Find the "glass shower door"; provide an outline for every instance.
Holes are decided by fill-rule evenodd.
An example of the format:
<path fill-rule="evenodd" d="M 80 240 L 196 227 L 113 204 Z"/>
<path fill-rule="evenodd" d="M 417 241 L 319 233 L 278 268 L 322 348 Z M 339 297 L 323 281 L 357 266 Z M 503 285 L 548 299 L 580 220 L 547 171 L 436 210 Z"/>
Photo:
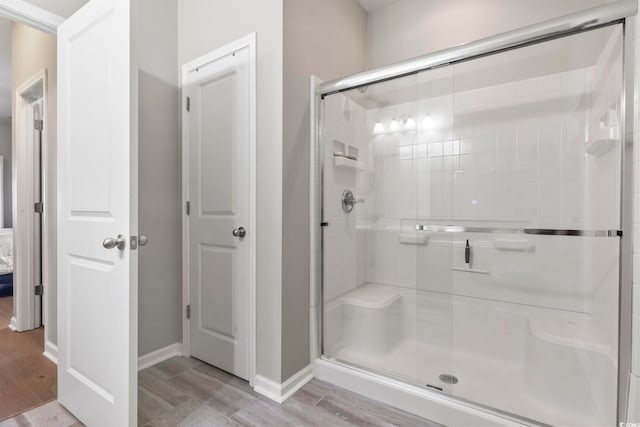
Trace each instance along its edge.
<path fill-rule="evenodd" d="M 428 141 L 441 140 L 446 127 L 451 127 L 451 96 L 452 68 L 447 68 L 438 73 L 411 76 L 328 96 L 324 98 L 323 149 L 324 160 L 323 173 L 323 356 L 344 362 L 424 387 L 441 389 L 437 377 L 424 377 L 425 367 L 450 365 L 450 310 L 447 294 L 451 284 L 449 268 L 444 268 L 447 277 L 434 276 L 429 280 L 436 288 L 421 288 L 416 278 L 422 268 L 429 268 L 424 261 L 426 249 L 435 275 L 443 254 L 440 247 L 415 228 L 431 215 L 451 214 L 451 206 L 445 209 L 445 198 L 450 193 L 444 176 L 436 177 L 434 170 L 442 171 L 442 153 L 428 152 Z M 431 116 L 424 114 L 425 106 L 435 101 L 446 108 Z M 425 189 L 430 186 L 432 169 L 438 189 L 425 197 Z M 425 311 L 425 291 L 433 296 L 427 302 L 433 307 Z M 427 330 L 420 325 L 438 323 L 439 327 Z M 436 155 L 440 161 L 440 169 L 432 164 Z"/>
<path fill-rule="evenodd" d="M 537 421 L 557 425 L 614 425 L 616 412 L 618 285 L 621 154 L 622 26 L 613 26 L 452 65 L 452 123 L 448 142 L 456 147 L 449 190 L 450 210 L 440 224 L 430 215 L 427 246 L 418 262 L 417 285 L 433 291 L 435 276 L 450 273 L 448 285 L 437 290 L 439 305 L 418 305 L 418 331 L 422 330 L 426 352 L 433 351 L 446 339 L 447 357 L 425 371 L 422 382 L 439 380 L 444 391 L 464 400 Z M 449 235 L 438 256 L 430 252 L 437 236 Z M 436 181 L 431 181 L 417 198 L 433 198 Z M 428 142 L 427 151 L 440 152 L 440 141 Z"/>

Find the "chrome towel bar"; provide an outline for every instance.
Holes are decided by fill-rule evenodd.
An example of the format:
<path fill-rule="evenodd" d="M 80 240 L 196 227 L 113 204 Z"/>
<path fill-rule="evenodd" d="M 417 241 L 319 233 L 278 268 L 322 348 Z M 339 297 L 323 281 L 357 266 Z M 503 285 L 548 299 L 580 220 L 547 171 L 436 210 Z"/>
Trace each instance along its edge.
<path fill-rule="evenodd" d="M 566 229 L 547 229 L 525 228 L 505 228 L 483 227 L 456 226 L 452 225 L 431 225 L 417 224 L 415 228 L 419 231 L 454 233 L 483 233 L 506 234 L 522 234 L 537 235 L 560 236 L 595 237 L 622 237 L 622 230 L 588 230 Z"/>

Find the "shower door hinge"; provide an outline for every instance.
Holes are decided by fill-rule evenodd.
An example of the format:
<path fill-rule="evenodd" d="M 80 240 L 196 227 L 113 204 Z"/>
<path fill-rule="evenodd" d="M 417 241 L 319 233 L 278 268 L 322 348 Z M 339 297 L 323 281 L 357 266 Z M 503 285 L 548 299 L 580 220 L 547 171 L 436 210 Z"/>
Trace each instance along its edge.
<path fill-rule="evenodd" d="M 34 205 L 34 212 L 37 213 L 42 214 L 43 212 L 43 203 L 41 202 L 36 202 Z"/>
<path fill-rule="evenodd" d="M 186 215 L 189 216 L 190 214 L 190 201 L 186 201 Z"/>
<path fill-rule="evenodd" d="M 43 295 L 43 285 L 36 285 L 34 289 L 34 292 L 36 296 L 40 296 Z"/>
<path fill-rule="evenodd" d="M 43 130 L 43 120 L 34 120 L 34 129 L 37 130 Z"/>
<path fill-rule="evenodd" d="M 189 319 L 190 319 L 191 315 L 190 304 L 188 305 L 186 305 L 186 318 Z"/>
<path fill-rule="evenodd" d="M 186 97 L 186 111 L 189 112 L 190 110 L 190 97 Z"/>

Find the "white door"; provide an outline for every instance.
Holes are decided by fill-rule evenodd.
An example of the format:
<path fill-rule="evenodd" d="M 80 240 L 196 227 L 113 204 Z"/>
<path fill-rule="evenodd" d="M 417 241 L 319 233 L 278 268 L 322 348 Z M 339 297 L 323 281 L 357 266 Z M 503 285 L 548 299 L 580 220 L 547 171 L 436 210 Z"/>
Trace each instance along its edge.
<path fill-rule="evenodd" d="M 137 141 L 135 135 L 136 90 L 132 72 L 130 40 L 130 0 L 92 0 L 59 27 L 58 40 L 58 317 L 58 400 L 87 426 L 132 426 L 136 424 L 137 400 L 137 252 L 130 249 L 129 238 L 137 232 Z"/>
<path fill-rule="evenodd" d="M 250 50 L 246 47 L 212 59 L 188 73 L 184 89 L 189 109 L 185 115 L 186 141 L 188 145 L 188 199 L 190 203 L 190 213 L 188 219 L 188 254 L 190 309 L 189 334 L 191 355 L 242 378 L 249 379 L 249 308 L 250 242 L 253 238 L 250 220 Z"/>

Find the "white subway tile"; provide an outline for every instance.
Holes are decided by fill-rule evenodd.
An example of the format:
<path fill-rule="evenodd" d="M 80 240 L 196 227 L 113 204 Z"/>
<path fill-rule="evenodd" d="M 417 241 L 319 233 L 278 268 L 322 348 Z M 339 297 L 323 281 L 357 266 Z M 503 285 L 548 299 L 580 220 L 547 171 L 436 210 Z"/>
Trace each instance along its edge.
<path fill-rule="evenodd" d="M 460 154 L 468 154 L 477 152 L 476 147 L 476 140 L 471 138 L 466 138 L 461 140 L 460 141 Z"/>
<path fill-rule="evenodd" d="M 477 158 L 475 153 L 470 153 L 472 154 L 462 154 L 459 156 L 460 160 L 460 166 L 459 164 L 460 169 L 466 170 L 473 169 L 477 167 Z"/>
<path fill-rule="evenodd" d="M 481 169 L 487 169 L 496 167 L 496 156 L 495 152 L 489 152 L 481 152 L 477 154 L 477 167 Z"/>
<path fill-rule="evenodd" d="M 447 141 L 443 142 L 443 155 L 447 156 L 448 155 L 456 155 L 460 154 L 460 144 L 459 140 L 449 140 L 451 141 Z"/>
<path fill-rule="evenodd" d="M 413 146 L 409 145 L 404 145 L 406 146 L 399 146 L 398 153 L 398 158 L 402 160 L 406 160 L 414 158 L 413 157 Z"/>
<path fill-rule="evenodd" d="M 496 149 L 496 134 L 490 135 L 483 135 L 478 137 L 477 146 L 477 152 L 494 152 Z"/>
<path fill-rule="evenodd" d="M 443 154 L 443 143 L 441 142 L 435 142 L 437 143 L 432 143 L 428 144 L 428 155 L 429 157 L 433 157 L 442 156 Z"/>

